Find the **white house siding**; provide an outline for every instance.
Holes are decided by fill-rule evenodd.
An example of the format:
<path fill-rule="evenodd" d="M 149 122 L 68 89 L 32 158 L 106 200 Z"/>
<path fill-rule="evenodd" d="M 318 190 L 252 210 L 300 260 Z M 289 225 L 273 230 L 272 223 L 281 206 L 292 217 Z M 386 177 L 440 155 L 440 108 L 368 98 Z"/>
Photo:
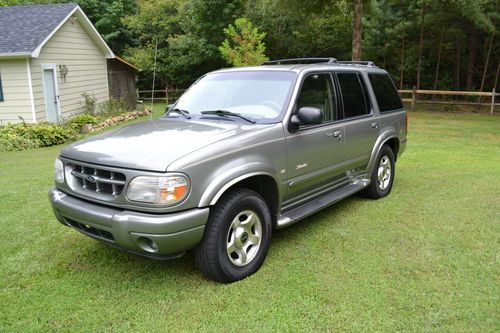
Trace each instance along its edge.
<path fill-rule="evenodd" d="M 0 125 L 4 125 L 9 122 L 13 123 L 20 122 L 19 116 L 23 118 L 26 122 L 32 122 L 32 113 L 31 102 L 29 92 L 29 82 L 26 59 L 20 59 L 12 60 L 0 59 L 0 74 L 4 98 L 3 102 L 0 101 Z"/>
<path fill-rule="evenodd" d="M 36 117 L 38 122 L 47 120 L 42 79 L 42 64 L 52 64 L 56 65 L 57 80 L 61 115 L 62 119 L 67 119 L 72 115 L 82 111 L 83 93 L 91 95 L 100 103 L 108 100 L 109 96 L 107 74 L 106 59 L 104 54 L 97 46 L 80 24 L 76 18 L 70 18 L 52 37 L 43 47 L 38 58 L 31 59 L 31 69 Z M 65 80 L 61 76 L 60 65 L 66 65 L 68 72 Z"/>

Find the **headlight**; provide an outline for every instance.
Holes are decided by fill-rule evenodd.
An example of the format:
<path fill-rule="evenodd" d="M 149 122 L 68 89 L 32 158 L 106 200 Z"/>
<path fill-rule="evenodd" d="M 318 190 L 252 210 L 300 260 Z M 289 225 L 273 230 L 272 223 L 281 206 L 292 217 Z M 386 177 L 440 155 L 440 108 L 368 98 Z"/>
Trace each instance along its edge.
<path fill-rule="evenodd" d="M 178 175 L 174 176 L 162 176 L 158 177 L 154 176 L 140 176 L 133 178 L 128 187 L 126 196 L 129 200 L 134 201 L 157 204 L 172 204 L 180 201 L 185 198 L 188 192 L 188 181 L 185 177 Z"/>
<path fill-rule="evenodd" d="M 55 181 L 61 184 L 64 183 L 64 166 L 61 160 L 57 159 L 56 159 L 54 163 L 54 175 Z"/>

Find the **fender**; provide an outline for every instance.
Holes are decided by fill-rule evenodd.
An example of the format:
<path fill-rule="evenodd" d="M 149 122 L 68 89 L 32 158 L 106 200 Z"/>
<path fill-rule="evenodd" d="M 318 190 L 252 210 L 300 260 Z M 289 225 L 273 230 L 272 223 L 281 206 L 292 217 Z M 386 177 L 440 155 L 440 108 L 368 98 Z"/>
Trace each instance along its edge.
<path fill-rule="evenodd" d="M 198 207 L 205 207 L 214 205 L 226 190 L 235 184 L 247 178 L 255 176 L 269 176 L 274 179 L 279 189 L 279 182 L 277 179 L 277 172 L 268 165 L 261 162 L 252 162 L 229 169 L 223 172 L 214 179 L 207 187 L 203 193 L 199 202 Z"/>
<path fill-rule="evenodd" d="M 366 171 L 367 175 L 371 175 L 376 161 L 376 159 L 383 145 L 389 140 L 393 138 L 397 138 L 399 141 L 399 135 L 398 137 L 397 132 L 391 129 L 386 131 L 381 134 L 380 134 L 375 143 L 367 167 Z"/>

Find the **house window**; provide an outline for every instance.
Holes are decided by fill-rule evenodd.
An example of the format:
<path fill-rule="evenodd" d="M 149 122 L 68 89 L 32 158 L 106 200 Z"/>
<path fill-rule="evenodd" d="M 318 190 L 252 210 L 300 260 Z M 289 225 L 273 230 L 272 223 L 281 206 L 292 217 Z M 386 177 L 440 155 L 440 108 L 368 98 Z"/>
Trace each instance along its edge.
<path fill-rule="evenodd" d="M 4 100 L 4 98 L 2 85 L 1 73 L 0 75 L 0 102 L 3 102 Z"/>

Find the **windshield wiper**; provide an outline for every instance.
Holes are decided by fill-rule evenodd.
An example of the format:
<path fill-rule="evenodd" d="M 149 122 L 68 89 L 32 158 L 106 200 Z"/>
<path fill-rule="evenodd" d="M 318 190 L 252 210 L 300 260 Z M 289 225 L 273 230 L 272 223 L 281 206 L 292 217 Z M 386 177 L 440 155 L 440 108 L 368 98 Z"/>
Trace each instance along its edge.
<path fill-rule="evenodd" d="M 167 111 L 166 115 L 167 117 L 169 113 L 172 112 L 178 113 L 185 117 L 187 119 L 191 119 L 191 117 L 188 111 L 186 110 L 180 109 L 178 108 L 174 108 Z"/>
<path fill-rule="evenodd" d="M 241 115 L 237 113 L 234 113 L 230 111 L 224 110 L 211 110 L 207 111 L 203 111 L 199 113 L 204 114 L 211 114 L 225 117 L 226 116 L 234 116 L 244 120 L 253 124 L 255 124 L 255 121 L 252 120 Z"/>

